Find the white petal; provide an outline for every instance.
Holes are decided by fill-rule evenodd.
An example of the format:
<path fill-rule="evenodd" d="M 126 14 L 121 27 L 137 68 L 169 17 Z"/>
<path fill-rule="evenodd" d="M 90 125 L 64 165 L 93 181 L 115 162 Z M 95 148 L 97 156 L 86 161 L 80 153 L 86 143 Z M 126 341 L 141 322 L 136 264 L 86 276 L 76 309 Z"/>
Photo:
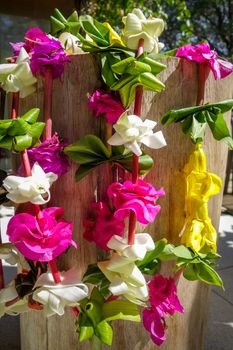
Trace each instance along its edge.
<path fill-rule="evenodd" d="M 111 136 L 109 140 L 106 141 L 109 143 L 109 144 L 114 146 L 123 145 L 125 141 L 123 139 L 117 132 L 112 136 Z"/>
<path fill-rule="evenodd" d="M 143 153 L 142 152 L 139 145 L 136 141 L 132 142 L 129 142 L 125 144 L 126 149 L 127 148 L 135 154 L 135 155 L 139 156 Z"/>
<path fill-rule="evenodd" d="M 166 142 L 163 135 L 162 131 L 158 131 L 160 132 L 157 132 L 152 135 L 144 136 L 140 141 L 147 146 L 154 149 L 158 149 L 163 147 L 166 146 Z"/>
<path fill-rule="evenodd" d="M 146 20 L 146 18 L 143 13 L 139 8 L 135 8 L 132 12 L 134 14 L 141 20 Z"/>

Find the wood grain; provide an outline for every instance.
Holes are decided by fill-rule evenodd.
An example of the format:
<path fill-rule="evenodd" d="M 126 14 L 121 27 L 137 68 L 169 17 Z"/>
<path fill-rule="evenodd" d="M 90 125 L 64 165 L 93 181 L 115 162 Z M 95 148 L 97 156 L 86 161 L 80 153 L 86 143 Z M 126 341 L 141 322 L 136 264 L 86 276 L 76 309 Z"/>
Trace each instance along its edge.
<path fill-rule="evenodd" d="M 160 74 L 161 79 L 166 85 L 166 90 L 158 95 L 148 92 L 144 94 L 143 116 L 158 121 L 158 128 L 163 130 L 167 143 L 167 147 L 150 152 L 154 159 L 156 165 L 146 179 L 158 188 L 163 186 L 167 195 L 159 201 L 162 209 L 154 224 L 149 225 L 146 229 L 155 239 L 166 237 L 174 243 L 179 243 L 178 235 L 183 225 L 184 219 L 184 177 L 182 171 L 184 165 L 193 147 L 189 138 L 182 134 L 180 125 L 161 126 L 159 120 L 163 113 L 170 109 L 194 105 L 197 97 L 197 68 L 196 64 L 175 58 L 166 58 L 167 69 Z M 54 130 L 64 137 L 73 142 L 90 133 L 101 135 L 103 128 L 99 119 L 94 117 L 87 107 L 87 93 L 101 86 L 98 67 L 95 57 L 88 54 L 84 54 L 72 58 L 71 63 L 67 65 L 63 78 L 54 84 L 53 110 L 54 122 Z M 90 204 L 96 197 L 103 198 L 106 187 L 111 180 L 112 172 L 107 166 L 100 167 L 79 183 L 75 183 L 74 176 L 77 166 L 73 163 L 69 172 L 53 186 L 51 204 L 64 207 L 67 219 L 74 220 L 74 231 L 73 236 L 78 244 L 78 251 L 72 248 L 59 261 L 60 268 L 68 269 L 76 263 L 79 267 L 81 276 L 89 263 L 93 263 L 104 256 L 95 246 L 84 241 L 82 237 L 82 222 L 90 212 Z M 185 315 L 175 315 L 173 320 L 168 320 L 167 341 L 160 349 L 165 350 L 203 350 L 203 345 L 207 321 L 209 287 L 199 282 L 188 282 L 181 277 L 178 287 L 178 293 L 185 310 Z M 40 314 L 30 313 L 21 317 L 21 338 L 22 350 L 77 350 L 90 350 L 90 344 L 79 344 L 74 329 L 75 319 L 69 311 L 65 316 L 61 318 L 55 316 L 45 320 Z M 151 350 L 157 348 L 151 341 L 141 325 L 136 325 L 130 322 L 115 322 L 114 327 L 115 331 L 112 350 Z M 207 154 L 209 170 L 224 178 L 227 153 L 226 147 L 219 142 L 215 142 L 208 131 L 204 146 Z M 232 97 L 233 89 L 233 78 L 229 77 L 216 82 L 210 74 L 206 84 L 205 101 L 215 102 Z M 25 112 L 29 107 L 42 106 L 42 84 L 39 82 L 37 94 L 21 102 L 21 110 Z M 218 227 L 222 197 L 222 193 L 210 200 L 210 214 L 217 229 Z M 167 264 L 162 267 L 164 273 L 168 276 L 172 274 L 172 264 Z M 103 349 L 110 349 L 103 345 Z"/>

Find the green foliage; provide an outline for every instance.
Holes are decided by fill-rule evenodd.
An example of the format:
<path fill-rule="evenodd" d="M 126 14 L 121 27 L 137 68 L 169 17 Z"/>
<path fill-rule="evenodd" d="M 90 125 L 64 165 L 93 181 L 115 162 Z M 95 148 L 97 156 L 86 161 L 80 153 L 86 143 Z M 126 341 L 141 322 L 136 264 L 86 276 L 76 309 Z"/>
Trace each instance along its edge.
<path fill-rule="evenodd" d="M 0 120 L 0 147 L 12 150 L 14 152 L 20 152 L 28 148 L 32 147 L 36 145 L 40 142 L 39 140 L 44 128 L 45 123 L 41 122 L 36 122 L 39 116 L 40 110 L 37 108 L 35 108 L 30 110 L 22 116 L 16 119 Z"/>
<path fill-rule="evenodd" d="M 64 32 L 68 32 L 74 35 L 77 35 L 80 29 L 80 24 L 78 16 L 78 13 L 75 11 L 66 19 L 58 9 L 55 9 L 54 12 L 53 16 L 50 16 L 50 31 L 52 36 L 58 37 Z"/>
<path fill-rule="evenodd" d="M 162 116 L 161 120 L 162 124 L 167 125 L 173 122 L 181 122 L 183 132 L 191 137 L 192 141 L 195 143 L 199 143 L 203 142 L 205 131 L 206 125 L 208 125 L 211 131 L 214 138 L 223 142 L 231 149 L 233 149 L 233 141 L 225 120 L 223 114 L 224 113 L 232 109 L 233 105 L 233 100 L 228 100 L 217 103 L 213 103 L 200 106 L 184 108 L 177 110 L 171 110 L 167 112 Z"/>
<path fill-rule="evenodd" d="M 127 170 L 131 172 L 132 170 L 133 155 L 132 152 L 125 151 L 125 147 L 112 147 L 112 155 L 104 144 L 101 139 L 94 135 L 86 135 L 84 138 L 70 145 L 65 148 L 65 153 L 74 161 L 80 165 L 76 173 L 76 180 L 79 181 L 93 170 L 99 165 L 108 162 L 113 162 L 123 167 Z M 141 176 L 146 173 L 153 167 L 153 161 L 151 157 L 147 155 L 143 154 L 139 157 L 139 172 Z"/>
<path fill-rule="evenodd" d="M 103 343 L 110 346 L 112 343 L 113 334 L 113 330 L 111 326 L 111 322 L 115 320 L 127 320 L 136 322 L 140 322 L 140 315 L 137 306 L 127 300 L 119 300 L 107 301 L 102 295 L 99 291 L 95 286 L 91 294 L 90 299 L 86 298 L 80 302 L 81 312 L 78 319 L 76 323 L 77 329 L 78 334 L 79 332 L 79 339 L 81 342 L 96 337 Z"/>

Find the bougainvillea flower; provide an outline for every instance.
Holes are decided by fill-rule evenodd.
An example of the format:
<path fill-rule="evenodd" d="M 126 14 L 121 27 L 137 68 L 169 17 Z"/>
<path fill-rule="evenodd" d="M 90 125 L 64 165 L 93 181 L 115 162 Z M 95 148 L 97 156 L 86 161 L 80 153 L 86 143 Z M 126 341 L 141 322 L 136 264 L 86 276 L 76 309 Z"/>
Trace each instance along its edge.
<path fill-rule="evenodd" d="M 45 76 L 46 68 L 49 67 L 52 69 L 52 74 L 53 80 L 61 76 L 64 70 L 64 66 L 66 62 L 69 62 L 69 58 L 62 47 L 60 41 L 54 39 L 50 39 L 49 42 L 45 42 L 38 44 L 34 47 L 32 56 L 30 61 L 30 65 L 33 75 L 40 75 Z"/>
<path fill-rule="evenodd" d="M 164 342 L 166 338 L 165 333 L 165 322 L 164 317 L 171 316 L 177 311 L 184 314 L 184 310 L 178 298 L 177 293 L 175 282 L 173 278 L 166 278 L 161 275 L 155 275 L 153 280 L 148 283 L 149 291 L 149 296 L 151 307 L 143 310 L 143 324 L 146 330 L 150 333 L 152 341 L 159 346 Z"/>
<path fill-rule="evenodd" d="M 151 236 L 147 233 L 136 233 L 135 236 L 134 244 L 130 245 L 128 244 L 128 240 L 127 238 L 123 238 L 115 235 L 111 238 L 107 244 L 107 246 L 111 249 L 116 251 L 120 253 L 127 258 L 132 261 L 141 260 L 143 259 L 148 251 L 152 251 L 155 247 L 154 242 Z"/>
<path fill-rule="evenodd" d="M 224 60 L 218 58 L 218 54 L 215 50 L 211 50 L 209 44 L 207 43 L 203 43 L 195 46 L 193 46 L 189 44 L 179 48 L 176 53 L 176 57 L 183 57 L 187 59 L 189 61 L 194 61 L 200 64 L 204 64 L 203 63 L 207 64 L 212 71 L 216 80 L 221 79 L 227 76 L 233 72 L 233 64 Z"/>
<path fill-rule="evenodd" d="M 73 268 L 65 272 L 60 272 L 61 283 L 57 284 L 55 283 L 51 272 L 43 273 L 38 279 L 34 287 L 34 291 L 32 296 L 34 300 L 45 306 L 43 310 L 46 316 L 51 316 L 55 314 L 62 315 L 64 314 L 66 306 L 76 306 L 78 302 L 87 297 L 88 297 L 88 287 L 84 284 L 80 282 L 79 273 L 75 268 Z"/>
<path fill-rule="evenodd" d="M 7 92 L 20 92 L 20 97 L 23 98 L 35 92 L 35 84 L 37 80 L 32 74 L 29 63 L 29 57 L 26 51 L 22 47 L 15 63 L 0 64 L 0 84 L 3 89 Z"/>
<path fill-rule="evenodd" d="M 172 316 L 176 311 L 181 312 L 179 313 L 184 313 L 184 309 L 181 305 L 177 295 L 177 289 L 173 278 L 166 278 L 161 275 L 155 275 L 153 280 L 148 283 L 149 289 L 150 302 L 152 309 L 156 309 L 160 316 L 160 317 L 164 317 L 168 315 L 168 314 Z"/>
<path fill-rule="evenodd" d="M 74 54 L 78 54 L 83 52 L 80 46 L 80 40 L 75 36 L 70 33 L 66 32 L 65 32 L 61 34 L 58 39 L 61 43 L 66 53 L 70 55 Z"/>
<path fill-rule="evenodd" d="M 201 144 L 197 144 L 188 161 L 184 168 L 184 172 L 186 176 L 186 186 L 185 209 L 185 220 L 183 228 L 180 234 L 182 244 L 183 244 L 197 251 L 199 251 L 205 247 L 208 247 L 211 251 L 216 252 L 217 246 L 216 248 L 217 233 L 211 222 L 208 212 L 208 202 L 210 197 L 219 193 L 221 189 L 222 183 L 220 177 L 214 174 L 207 172 L 206 157 Z"/>
<path fill-rule="evenodd" d="M 32 52 L 35 45 L 45 42 L 48 42 L 50 39 L 45 32 L 43 32 L 40 28 L 36 27 L 33 27 L 28 30 L 25 35 L 25 42 L 11 43 L 10 44 L 12 47 L 14 51 L 14 55 L 17 57 L 22 46 L 28 53 L 31 53 Z"/>
<path fill-rule="evenodd" d="M 91 242 L 95 242 L 96 245 L 103 249 L 107 250 L 111 249 L 107 245 L 112 236 L 116 235 L 118 236 L 122 236 L 124 232 L 125 225 L 123 219 L 122 221 L 115 218 L 108 206 L 105 202 L 98 202 L 96 203 L 92 203 L 92 207 L 95 211 L 95 218 L 85 220 L 83 224 L 85 229 L 85 231 L 83 235 L 85 239 Z"/>
<path fill-rule="evenodd" d="M 164 44 L 160 43 L 158 39 L 159 35 L 161 34 L 164 29 L 164 23 L 163 19 L 150 17 L 147 19 L 139 8 L 133 10 L 133 12 L 128 14 L 126 17 L 123 17 L 123 22 L 125 26 L 122 32 L 123 34 L 123 40 L 128 48 L 134 50 L 138 50 L 138 43 L 140 39 L 144 39 L 144 50 L 147 52 L 153 52 L 158 53 L 164 46 Z"/>
<path fill-rule="evenodd" d="M 138 156 L 142 155 L 142 152 L 140 147 L 141 143 L 152 149 L 158 149 L 166 146 L 166 142 L 164 138 L 163 133 L 160 131 L 153 133 L 153 130 L 157 123 L 154 121 L 146 119 L 144 121 L 139 117 L 135 115 L 128 115 L 125 113 L 118 119 L 117 123 L 112 126 L 116 132 L 107 142 L 111 145 L 115 146 L 124 145 L 128 149 Z"/>
<path fill-rule="evenodd" d="M 88 107 L 93 110 L 96 116 L 98 116 L 102 114 L 104 114 L 107 122 L 112 124 L 117 122 L 117 121 L 120 117 L 126 110 L 121 103 L 120 99 L 116 98 L 118 97 L 113 98 L 110 94 L 105 91 L 101 90 L 96 90 L 91 96 L 88 101 Z"/>
<path fill-rule="evenodd" d="M 160 206 L 155 204 L 155 200 L 166 194 L 162 188 L 158 190 L 156 189 L 150 184 L 140 179 L 139 179 L 136 185 L 130 181 L 126 181 L 122 184 L 115 182 L 110 185 L 107 192 L 109 197 L 113 199 L 113 202 L 116 209 L 114 216 L 119 220 L 123 220 L 129 215 L 131 210 L 135 213 L 139 222 L 146 225 L 150 222 L 154 221 L 155 217 L 160 211 Z"/>
<path fill-rule="evenodd" d="M 109 289 L 113 295 L 118 296 L 122 296 L 136 304 L 143 305 L 148 299 L 148 289 L 145 278 L 137 266 L 130 260 L 124 256 L 120 256 L 117 254 L 113 254 L 110 260 L 106 261 L 99 262 L 98 266 L 100 269 L 111 283 Z"/>
<path fill-rule="evenodd" d="M 69 162 L 68 158 L 64 152 L 64 147 L 67 146 L 67 143 L 60 140 L 57 134 L 54 134 L 51 139 L 46 140 L 36 147 L 27 150 L 28 154 L 31 166 L 32 166 L 36 163 L 38 163 L 45 173 L 51 172 L 57 175 L 57 176 L 61 176 L 67 172 L 69 168 Z M 19 170 L 19 174 L 22 175 L 23 173 L 23 167 L 21 166 Z"/>
<path fill-rule="evenodd" d="M 158 346 L 159 346 L 166 340 L 165 329 L 165 322 L 161 318 L 158 313 L 156 309 L 153 310 L 149 308 L 146 308 L 143 310 L 142 317 L 144 327 L 150 334 L 152 341 Z"/>
<path fill-rule="evenodd" d="M 47 203 L 50 199 L 50 193 L 49 189 L 53 182 L 57 180 L 57 175 L 51 172 L 46 174 L 43 170 L 38 163 L 34 163 L 32 170 L 32 175 L 27 177 L 23 177 L 11 175 L 4 179 L 3 184 L 4 188 L 8 191 L 7 198 L 16 203 L 21 203 L 30 202 L 34 204 L 38 204 L 41 205 Z"/>
<path fill-rule="evenodd" d="M 17 214 L 10 219 L 7 229 L 7 234 L 9 237 L 10 242 L 15 243 L 16 248 L 27 258 L 31 260 L 44 261 L 49 261 L 55 258 L 65 251 L 71 243 L 76 248 L 76 244 L 72 239 L 72 223 L 67 221 L 62 218 L 63 212 L 62 208 L 51 207 L 42 210 L 42 218 L 38 219 L 33 215 L 26 213 Z"/>

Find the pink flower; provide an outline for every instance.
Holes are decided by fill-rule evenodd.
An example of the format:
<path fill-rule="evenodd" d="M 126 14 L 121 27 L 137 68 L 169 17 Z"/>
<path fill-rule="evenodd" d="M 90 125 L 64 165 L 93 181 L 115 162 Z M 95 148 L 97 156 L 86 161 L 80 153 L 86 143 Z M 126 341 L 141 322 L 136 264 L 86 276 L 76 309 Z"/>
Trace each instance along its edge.
<path fill-rule="evenodd" d="M 177 311 L 184 314 L 184 310 L 181 305 L 177 296 L 177 289 L 173 278 L 166 278 L 161 275 L 155 275 L 153 280 L 148 283 L 149 289 L 150 301 L 152 308 L 157 310 L 160 316 L 163 317 L 168 314 L 173 315 Z"/>
<path fill-rule="evenodd" d="M 9 222 L 7 229 L 7 234 L 9 237 L 10 242 L 15 243 L 16 248 L 27 258 L 31 260 L 42 261 L 50 261 L 58 256 L 68 248 L 71 243 L 76 248 L 76 244 L 72 239 L 72 223 L 62 219 L 63 213 L 63 209 L 58 207 L 52 207 L 41 210 L 43 217 L 39 219 L 32 215 L 27 213 L 16 214 Z"/>
<path fill-rule="evenodd" d="M 113 98 L 110 94 L 105 91 L 101 90 L 96 90 L 91 96 L 88 101 L 88 107 L 93 110 L 96 116 L 98 116 L 105 113 L 105 117 L 107 122 L 112 124 L 116 123 L 119 118 L 126 110 L 123 106 L 120 101 L 117 97 Z"/>
<path fill-rule="evenodd" d="M 190 61 L 194 61 L 200 64 L 204 64 L 203 63 L 207 64 L 212 71 L 216 80 L 221 79 L 227 76 L 233 72 L 233 64 L 227 61 L 218 58 L 218 54 L 215 50 L 211 50 L 209 44 L 207 43 L 204 43 L 193 46 L 189 44 L 179 48 L 176 53 L 176 57 L 183 57 Z"/>
<path fill-rule="evenodd" d="M 95 210 L 95 219 L 91 219 L 85 220 L 83 224 L 85 228 L 85 231 L 83 235 L 85 239 L 91 242 L 95 242 L 97 246 L 103 249 L 108 250 L 107 244 L 112 237 L 112 236 L 117 235 L 122 237 L 124 232 L 125 225 L 123 221 L 120 221 L 114 217 L 108 206 L 105 202 L 98 202 L 96 203 L 92 203 L 92 206 Z"/>
<path fill-rule="evenodd" d="M 151 338 L 154 343 L 159 346 L 163 343 L 166 338 L 165 333 L 166 324 L 164 318 L 165 317 L 171 315 L 171 316 L 177 311 L 184 314 L 184 310 L 178 299 L 176 286 L 173 278 L 166 278 L 161 275 L 155 275 L 153 280 L 148 283 L 151 307 L 143 309 L 143 324 L 146 330 L 150 332 Z"/>
<path fill-rule="evenodd" d="M 150 184 L 140 179 L 139 179 L 136 185 L 130 181 L 126 181 L 122 184 L 115 182 L 110 185 L 107 192 L 109 197 L 113 199 L 113 202 L 116 209 L 114 216 L 119 220 L 123 220 L 130 215 L 130 209 L 135 213 L 139 222 L 146 225 L 150 222 L 152 222 L 160 210 L 160 206 L 155 204 L 155 200 L 161 196 L 166 195 L 162 188 L 158 190 L 156 189 Z"/>
<path fill-rule="evenodd" d="M 46 140 L 36 147 L 28 149 L 28 154 L 31 166 L 32 167 L 36 161 L 40 165 L 45 173 L 52 172 L 57 175 L 60 176 L 64 174 L 68 171 L 69 167 L 69 162 L 67 157 L 64 152 L 64 147 L 67 146 L 67 143 L 60 141 L 58 136 L 55 132 L 51 139 Z M 19 173 L 22 177 L 24 174 L 22 165 L 19 170 Z"/>
<path fill-rule="evenodd" d="M 166 340 L 165 329 L 165 325 L 164 321 L 160 317 L 157 311 L 147 308 L 143 310 L 142 316 L 144 328 L 149 332 L 152 340 L 155 344 L 159 346 Z"/>
<path fill-rule="evenodd" d="M 51 67 L 53 79 L 55 79 L 61 76 L 64 70 L 64 66 L 66 62 L 69 62 L 69 58 L 66 54 L 59 41 L 55 39 L 50 39 L 49 37 L 49 41 L 38 44 L 34 47 L 32 56 L 30 62 L 30 67 L 34 75 L 38 74 L 44 76 L 47 67 Z"/>
<path fill-rule="evenodd" d="M 33 27 L 28 30 L 25 35 L 25 42 L 10 43 L 14 51 L 14 55 L 17 56 L 18 56 L 19 52 L 22 47 L 29 53 L 30 53 L 34 50 L 33 49 L 37 43 L 48 42 L 50 39 L 45 32 L 43 32 L 40 28 L 36 27 Z"/>

